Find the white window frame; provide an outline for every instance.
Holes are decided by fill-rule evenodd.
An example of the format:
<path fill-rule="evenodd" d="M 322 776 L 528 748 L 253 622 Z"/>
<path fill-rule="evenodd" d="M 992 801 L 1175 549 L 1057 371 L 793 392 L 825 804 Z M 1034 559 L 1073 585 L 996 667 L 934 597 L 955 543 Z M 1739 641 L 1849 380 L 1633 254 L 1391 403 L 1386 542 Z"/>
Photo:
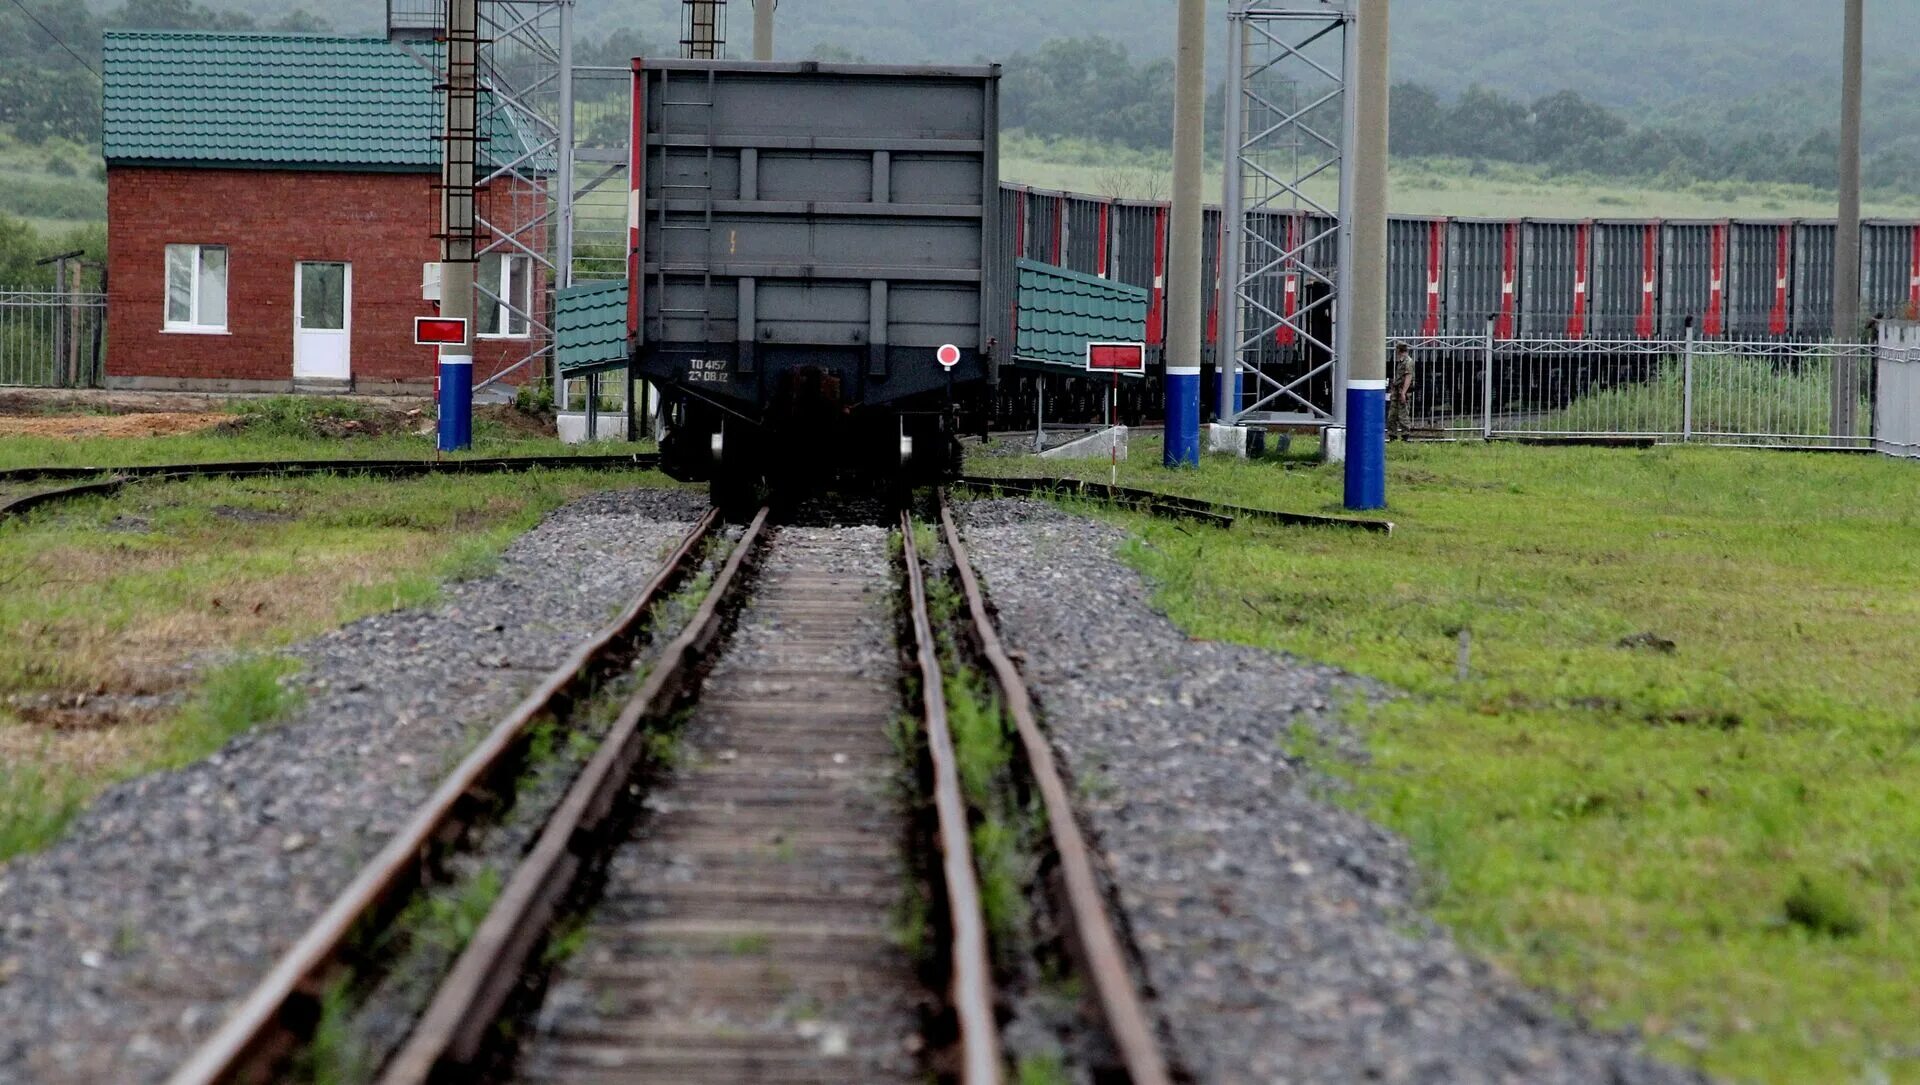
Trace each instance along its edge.
<path fill-rule="evenodd" d="M 231 290 L 233 270 L 231 248 L 225 244 L 167 244 L 163 259 L 163 331 L 170 333 L 228 335 L 231 321 Z M 226 271 L 225 294 L 227 323 L 215 325 L 198 323 L 204 268 L 203 253 L 214 248 L 226 254 Z M 174 250 L 186 250 L 190 252 L 189 320 L 182 322 L 171 319 L 172 284 L 171 279 Z"/>
<path fill-rule="evenodd" d="M 526 340 L 531 338 L 531 313 L 516 312 L 507 301 L 515 297 L 517 281 L 524 275 L 528 282 L 526 294 L 531 308 L 533 278 L 534 274 L 532 257 L 524 253 L 496 252 L 482 255 L 480 261 L 496 260 L 500 262 L 498 301 L 483 294 L 478 297 L 480 304 L 495 307 L 500 331 L 492 332 L 478 332 L 475 338 L 487 340 Z M 476 320 L 476 327 L 484 326 L 485 321 Z"/>

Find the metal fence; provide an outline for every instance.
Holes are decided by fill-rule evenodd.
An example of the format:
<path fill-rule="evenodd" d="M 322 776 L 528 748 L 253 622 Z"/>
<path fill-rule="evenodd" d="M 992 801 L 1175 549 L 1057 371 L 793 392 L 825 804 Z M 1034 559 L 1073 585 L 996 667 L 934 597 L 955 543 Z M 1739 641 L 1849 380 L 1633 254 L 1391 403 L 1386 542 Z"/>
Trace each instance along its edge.
<path fill-rule="evenodd" d="M 94 293 L 61 293 L 0 290 L 0 386 L 27 387 L 97 387 L 102 383 L 105 342 L 106 295 Z"/>
<path fill-rule="evenodd" d="M 1389 373 L 1397 372 L 1403 348 L 1413 363 L 1416 385 L 1405 414 L 1416 435 L 1452 437 L 1637 438 L 1746 446 L 1873 447 L 1875 350 L 1872 346 L 1821 343 L 1672 340 L 1497 340 L 1490 335 L 1393 339 Z M 1855 392 L 1836 396 L 1836 383 Z"/>
<path fill-rule="evenodd" d="M 1888 323 L 1881 326 L 1876 392 L 1875 445 L 1883 453 L 1894 457 L 1920 459 L 1920 323 Z"/>

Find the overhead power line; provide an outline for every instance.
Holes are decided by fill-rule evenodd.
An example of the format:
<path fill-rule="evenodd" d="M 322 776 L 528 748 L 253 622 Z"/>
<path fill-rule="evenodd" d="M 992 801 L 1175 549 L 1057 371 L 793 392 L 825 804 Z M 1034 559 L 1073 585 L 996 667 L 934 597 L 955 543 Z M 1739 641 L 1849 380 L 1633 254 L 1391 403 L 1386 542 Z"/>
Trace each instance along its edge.
<path fill-rule="evenodd" d="M 78 63 L 97 79 L 102 79 L 99 71 L 68 44 L 20 0 L 12 0 L 13 5 Z"/>

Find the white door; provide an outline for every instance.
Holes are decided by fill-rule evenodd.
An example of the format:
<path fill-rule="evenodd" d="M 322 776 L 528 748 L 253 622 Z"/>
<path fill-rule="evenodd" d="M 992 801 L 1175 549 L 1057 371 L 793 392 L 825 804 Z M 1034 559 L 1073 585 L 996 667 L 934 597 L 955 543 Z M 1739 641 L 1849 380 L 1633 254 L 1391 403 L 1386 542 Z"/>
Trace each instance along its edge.
<path fill-rule="evenodd" d="M 296 265 L 294 351 L 294 376 L 296 380 L 350 381 L 351 377 L 350 348 L 351 270 L 350 264 L 337 262 L 301 262 Z"/>

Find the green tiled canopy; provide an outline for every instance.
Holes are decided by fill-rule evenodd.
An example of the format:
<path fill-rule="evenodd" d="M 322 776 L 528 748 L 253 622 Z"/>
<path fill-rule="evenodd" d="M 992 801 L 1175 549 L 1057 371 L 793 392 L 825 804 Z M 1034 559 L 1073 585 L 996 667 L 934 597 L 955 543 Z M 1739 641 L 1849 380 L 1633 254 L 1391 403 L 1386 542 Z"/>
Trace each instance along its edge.
<path fill-rule="evenodd" d="M 628 361 L 627 314 L 627 285 L 625 280 L 581 284 L 557 292 L 554 331 L 559 364 L 563 373 L 580 374 L 593 370 L 626 365 Z"/>
<path fill-rule="evenodd" d="M 421 58 L 382 38 L 290 34 L 153 32 L 127 31 L 104 35 L 104 156 L 111 164 L 135 163 L 437 171 L 440 163 L 441 100 L 434 75 Z M 513 134 L 496 123 L 488 159 L 512 158 Z"/>
<path fill-rule="evenodd" d="M 1019 287 L 1019 318 L 1016 356 L 1019 360 L 1084 368 L 1088 342 L 1144 342 L 1149 303 L 1148 290 L 1026 259 L 1018 261 Z"/>

